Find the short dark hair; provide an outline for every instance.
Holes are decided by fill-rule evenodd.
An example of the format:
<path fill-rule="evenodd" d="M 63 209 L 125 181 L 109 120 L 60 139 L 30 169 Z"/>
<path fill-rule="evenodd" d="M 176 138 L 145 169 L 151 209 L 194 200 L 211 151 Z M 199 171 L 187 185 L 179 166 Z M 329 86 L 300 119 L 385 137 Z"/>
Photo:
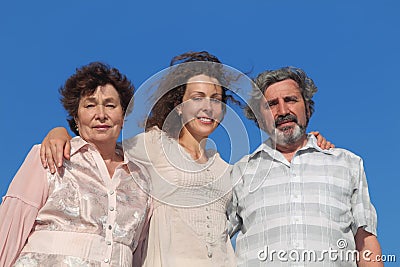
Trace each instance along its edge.
<path fill-rule="evenodd" d="M 81 97 L 92 95 L 98 86 L 102 86 L 109 84 L 113 86 L 118 93 L 123 111 L 125 113 L 130 102 L 133 97 L 134 87 L 130 80 L 128 80 L 126 76 L 120 73 L 118 69 L 113 68 L 106 64 L 101 62 L 92 62 L 87 65 L 77 68 L 75 74 L 69 77 L 63 86 L 59 90 L 61 97 L 61 102 L 68 115 L 67 120 L 72 131 L 77 135 L 80 135 L 76 128 L 76 124 L 75 119 L 77 115 L 79 104 Z"/>

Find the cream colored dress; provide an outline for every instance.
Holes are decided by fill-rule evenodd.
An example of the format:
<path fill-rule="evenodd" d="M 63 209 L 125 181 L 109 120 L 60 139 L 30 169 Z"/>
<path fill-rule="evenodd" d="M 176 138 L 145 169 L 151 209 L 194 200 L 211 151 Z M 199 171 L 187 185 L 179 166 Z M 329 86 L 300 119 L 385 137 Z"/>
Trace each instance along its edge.
<path fill-rule="evenodd" d="M 169 137 L 161 130 L 155 128 L 150 131 L 139 135 L 124 142 L 125 153 L 143 165 L 150 176 L 152 183 L 151 195 L 155 198 L 153 214 L 150 223 L 149 233 L 147 241 L 147 251 L 144 256 L 144 266 L 176 267 L 183 266 L 235 266 L 235 255 L 229 238 L 227 234 L 227 221 L 226 212 L 227 206 L 232 196 L 231 192 L 230 165 L 220 158 L 218 153 L 211 151 L 207 151 L 209 161 L 204 164 L 197 164 L 176 140 Z"/>

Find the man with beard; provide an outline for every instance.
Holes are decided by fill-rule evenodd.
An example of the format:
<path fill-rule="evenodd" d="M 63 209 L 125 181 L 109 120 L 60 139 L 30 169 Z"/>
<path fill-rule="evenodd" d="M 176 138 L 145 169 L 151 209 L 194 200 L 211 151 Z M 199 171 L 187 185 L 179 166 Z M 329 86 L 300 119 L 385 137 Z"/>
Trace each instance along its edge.
<path fill-rule="evenodd" d="M 381 250 L 376 235 L 377 218 L 375 209 L 370 201 L 362 159 L 356 155 L 344 149 L 334 148 L 325 151 L 318 147 L 314 136 L 305 134 L 307 126 L 314 109 L 313 96 L 317 90 L 313 81 L 300 68 L 286 67 L 277 70 L 263 72 L 254 80 L 258 88 L 254 88 L 251 98 L 245 111 L 248 118 L 254 120 L 259 127 L 270 135 L 269 139 L 262 144 L 252 153 L 235 164 L 232 174 L 232 178 L 235 185 L 233 203 L 229 215 L 232 228 L 231 235 L 240 230 L 237 237 L 236 252 L 239 266 L 357 266 L 384 266 L 379 260 Z"/>

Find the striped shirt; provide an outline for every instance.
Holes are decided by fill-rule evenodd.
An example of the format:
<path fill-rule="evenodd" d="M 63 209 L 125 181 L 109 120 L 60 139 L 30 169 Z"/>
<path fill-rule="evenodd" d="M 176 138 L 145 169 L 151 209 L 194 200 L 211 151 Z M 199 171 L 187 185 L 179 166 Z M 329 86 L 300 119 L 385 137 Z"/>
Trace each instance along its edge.
<path fill-rule="evenodd" d="M 245 157 L 235 164 L 232 173 L 232 178 L 235 185 L 232 207 L 228 210 L 231 225 L 230 234 L 240 231 L 237 237 L 236 252 L 239 266 L 357 266 L 354 259 L 356 255 L 354 235 L 360 226 L 376 236 L 376 209 L 371 205 L 362 159 L 349 151 L 337 148 L 326 150 L 320 149 L 314 136 L 308 136 L 308 143 L 295 154 L 290 162 L 278 151 L 272 148 L 270 139 L 257 148 L 254 153 Z"/>

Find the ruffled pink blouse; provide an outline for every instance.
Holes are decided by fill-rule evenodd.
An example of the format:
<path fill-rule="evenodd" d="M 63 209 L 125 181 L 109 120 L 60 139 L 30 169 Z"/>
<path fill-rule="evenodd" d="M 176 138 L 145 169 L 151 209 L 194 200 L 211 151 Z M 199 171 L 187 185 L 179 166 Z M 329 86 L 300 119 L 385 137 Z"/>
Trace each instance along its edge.
<path fill-rule="evenodd" d="M 98 151 L 91 145 L 79 137 L 71 139 L 71 161 L 65 161 L 62 171 L 52 175 L 42 167 L 40 160 L 40 145 L 35 145 L 29 153 L 21 167 L 12 181 L 0 207 L 0 266 L 10 266 L 15 262 L 16 266 L 121 266 L 130 266 L 135 265 L 134 251 L 142 250 L 141 241 L 147 227 L 151 200 L 145 192 L 147 188 L 147 178 L 133 162 L 126 160 L 116 168 L 113 177 L 110 177 L 105 164 Z"/>

